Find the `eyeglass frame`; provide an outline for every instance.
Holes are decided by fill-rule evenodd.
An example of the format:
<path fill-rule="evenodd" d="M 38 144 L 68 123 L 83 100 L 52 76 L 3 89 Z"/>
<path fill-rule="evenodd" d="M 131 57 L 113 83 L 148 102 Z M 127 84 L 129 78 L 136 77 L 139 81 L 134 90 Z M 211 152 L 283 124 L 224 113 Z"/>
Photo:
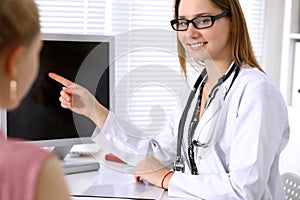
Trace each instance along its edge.
<path fill-rule="evenodd" d="M 203 29 L 208 28 L 213 26 L 215 21 L 223 17 L 228 16 L 231 14 L 228 12 L 223 12 L 223 13 L 213 16 L 198 16 L 190 20 L 186 19 L 174 19 L 170 21 L 171 25 L 172 28 L 176 31 L 184 31 L 188 30 L 190 22 L 191 23 L 192 23 L 195 28 L 198 29 Z M 211 24 L 208 26 L 199 28 L 194 21 L 196 19 L 200 18 L 203 17 L 209 17 L 211 20 Z M 174 27 L 174 26 L 179 20 L 183 20 L 188 23 L 187 24 L 187 25 L 185 29 L 180 30 Z"/>

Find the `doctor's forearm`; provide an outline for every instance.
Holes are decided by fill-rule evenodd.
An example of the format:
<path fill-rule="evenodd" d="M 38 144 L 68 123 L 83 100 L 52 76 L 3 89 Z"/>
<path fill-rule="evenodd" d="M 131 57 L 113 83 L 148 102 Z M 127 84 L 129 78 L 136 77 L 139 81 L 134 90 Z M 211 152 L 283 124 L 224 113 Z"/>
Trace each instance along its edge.
<path fill-rule="evenodd" d="M 99 103 L 97 103 L 99 102 L 95 103 L 95 107 L 94 111 L 93 111 L 91 116 L 89 116 L 90 119 L 101 129 L 102 129 L 106 121 L 109 111 L 109 110 Z"/>

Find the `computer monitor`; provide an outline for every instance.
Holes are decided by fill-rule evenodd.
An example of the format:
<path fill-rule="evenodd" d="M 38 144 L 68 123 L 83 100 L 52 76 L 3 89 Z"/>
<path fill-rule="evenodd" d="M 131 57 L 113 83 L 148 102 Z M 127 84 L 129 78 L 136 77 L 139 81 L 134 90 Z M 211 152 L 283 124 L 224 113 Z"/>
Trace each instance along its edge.
<path fill-rule="evenodd" d="M 100 103 L 112 111 L 112 103 L 111 92 L 114 85 L 114 67 L 113 63 L 114 57 L 114 38 L 110 36 L 88 35 L 50 34 L 43 34 L 43 46 L 40 56 L 40 68 L 39 75 L 31 90 L 20 106 L 15 110 L 7 112 L 2 110 L 1 115 L 1 127 L 7 135 L 9 137 L 21 138 L 37 144 L 43 147 L 55 147 L 54 151 L 62 158 L 66 155 L 74 144 L 91 143 L 91 136 L 95 127 L 92 121 L 69 110 L 62 108 L 58 98 L 59 98 L 62 85 L 47 77 L 49 72 L 54 72 L 67 78 L 83 86 L 93 93 Z"/>

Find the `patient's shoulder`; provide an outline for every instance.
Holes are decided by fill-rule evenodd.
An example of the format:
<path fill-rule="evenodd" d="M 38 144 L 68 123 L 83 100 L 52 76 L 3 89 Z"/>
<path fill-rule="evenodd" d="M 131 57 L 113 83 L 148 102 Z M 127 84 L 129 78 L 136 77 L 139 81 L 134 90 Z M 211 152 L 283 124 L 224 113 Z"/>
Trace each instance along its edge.
<path fill-rule="evenodd" d="M 51 153 L 44 150 L 32 144 L 22 142 L 14 140 L 7 141 L 1 138 L 0 143 L 0 185 L 6 187 L 0 187 L 1 199 L 12 199 L 10 200 L 19 199 L 30 200 L 34 199 L 36 185 L 38 178 L 40 172 L 44 166 L 50 159 L 54 157 Z"/>

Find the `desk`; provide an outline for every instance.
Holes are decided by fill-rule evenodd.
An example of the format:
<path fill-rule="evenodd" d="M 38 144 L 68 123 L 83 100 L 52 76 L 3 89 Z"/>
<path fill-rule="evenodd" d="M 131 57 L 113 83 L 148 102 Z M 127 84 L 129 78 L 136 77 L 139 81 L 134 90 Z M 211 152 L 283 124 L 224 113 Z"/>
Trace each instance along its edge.
<path fill-rule="evenodd" d="M 109 168 L 107 163 L 101 163 L 100 161 L 100 167 L 99 171 L 86 172 L 82 173 L 72 174 L 66 175 L 66 180 L 71 194 L 82 194 L 91 186 L 96 182 L 98 177 L 99 177 L 99 174 L 104 172 L 111 173 L 121 173 L 112 168 Z M 92 157 L 88 157 L 84 156 L 85 157 L 73 158 L 71 159 L 95 159 Z M 168 199 L 166 190 L 163 194 L 162 198 L 163 200 Z M 118 165 L 120 164 L 115 164 Z"/>

